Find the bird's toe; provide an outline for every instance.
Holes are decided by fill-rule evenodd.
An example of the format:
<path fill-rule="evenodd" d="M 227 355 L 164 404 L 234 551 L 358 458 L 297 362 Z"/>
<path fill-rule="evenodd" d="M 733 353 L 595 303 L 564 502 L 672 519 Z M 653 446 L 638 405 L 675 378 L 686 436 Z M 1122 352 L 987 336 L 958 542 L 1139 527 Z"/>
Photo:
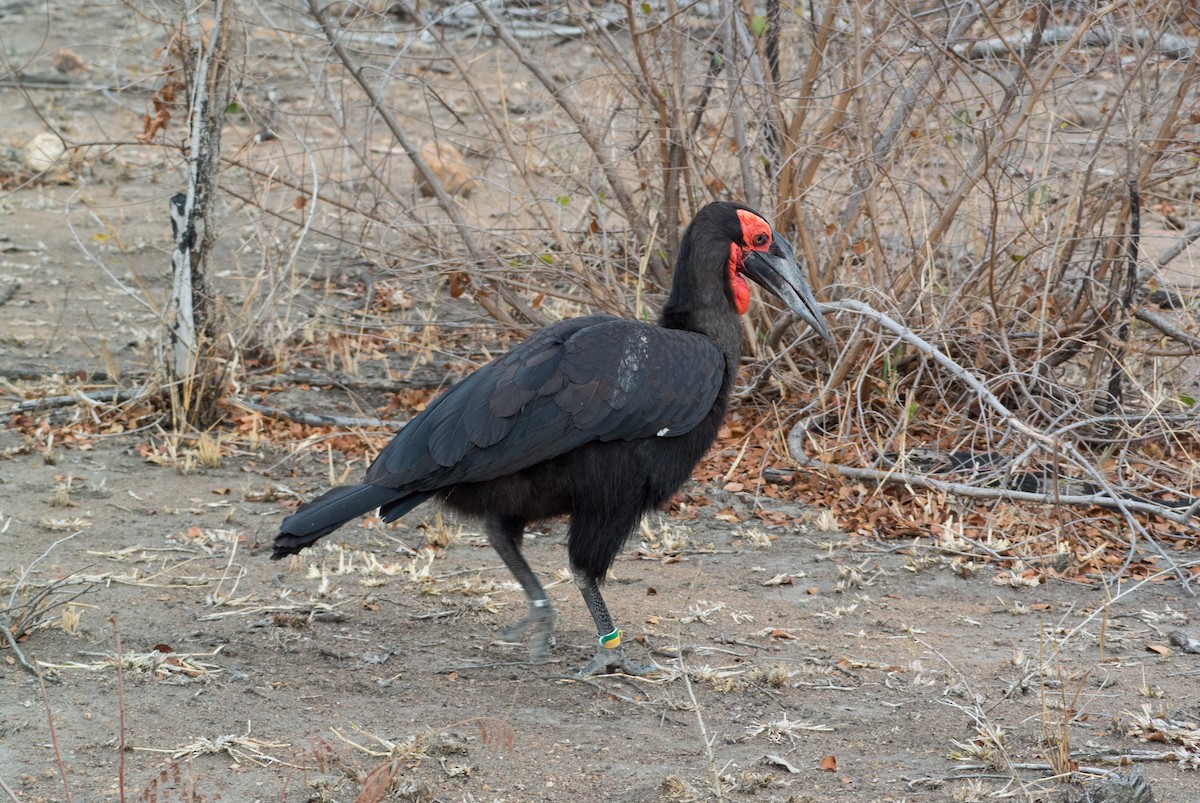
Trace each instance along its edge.
<path fill-rule="evenodd" d="M 656 666 L 634 662 L 625 655 L 623 647 L 611 649 L 601 647 L 589 662 L 574 674 L 579 679 L 608 674 L 624 674 L 632 676 L 646 676 L 656 671 Z"/>
<path fill-rule="evenodd" d="M 531 606 L 523 618 L 500 633 L 501 641 L 520 643 L 524 638 L 526 633 L 530 633 L 530 650 L 531 660 L 535 663 L 543 663 L 549 660 L 551 648 L 555 645 L 554 628 L 555 614 L 553 608 L 546 606 Z"/>
<path fill-rule="evenodd" d="M 532 627 L 532 634 L 530 640 L 530 650 L 531 660 L 535 663 L 544 663 L 550 660 L 550 650 L 556 643 L 553 631 L 553 619 L 536 622 Z"/>

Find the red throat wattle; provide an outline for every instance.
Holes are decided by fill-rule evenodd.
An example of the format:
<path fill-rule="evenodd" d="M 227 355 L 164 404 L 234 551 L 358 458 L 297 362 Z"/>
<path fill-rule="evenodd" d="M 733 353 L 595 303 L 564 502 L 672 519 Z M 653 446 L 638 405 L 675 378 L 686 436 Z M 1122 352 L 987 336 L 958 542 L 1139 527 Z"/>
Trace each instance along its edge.
<path fill-rule="evenodd" d="M 750 289 L 747 282 L 740 272 L 743 257 L 741 247 L 736 243 L 731 243 L 728 267 L 729 280 L 736 308 L 739 314 L 744 314 L 748 311 L 750 302 Z"/>
<path fill-rule="evenodd" d="M 742 241 L 747 244 L 744 248 L 736 243 L 731 243 L 728 267 L 729 280 L 738 314 L 744 314 L 749 310 L 750 296 L 750 288 L 740 271 L 743 265 L 744 254 L 745 250 L 757 250 L 766 251 L 771 244 L 772 231 L 769 225 L 762 218 L 747 210 L 738 209 L 737 214 L 742 230 Z"/>

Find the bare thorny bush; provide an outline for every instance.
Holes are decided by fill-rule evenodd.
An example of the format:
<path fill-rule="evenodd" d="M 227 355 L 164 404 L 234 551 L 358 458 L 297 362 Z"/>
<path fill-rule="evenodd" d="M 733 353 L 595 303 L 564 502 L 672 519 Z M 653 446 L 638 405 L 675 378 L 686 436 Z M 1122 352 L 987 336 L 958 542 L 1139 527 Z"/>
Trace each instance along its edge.
<path fill-rule="evenodd" d="M 650 319 L 664 294 L 682 223 L 710 199 L 735 198 L 759 207 L 796 246 L 835 325 L 836 343 L 828 348 L 762 305 L 746 326 L 753 348 L 748 395 L 772 396 L 795 461 L 834 475 L 958 493 L 1080 504 L 1077 522 L 1093 521 L 1087 504 L 1117 509 L 1106 530 L 1133 555 L 1158 552 L 1166 521 L 1172 538 L 1193 541 L 1198 462 L 1196 270 L 1197 124 L 1197 12 L 1191 3 L 1112 2 L 1100 8 L 1022 0 L 942 3 L 848 0 L 804 4 L 708 2 L 518 3 L 310 3 L 303 9 L 264 0 L 242 0 L 236 10 L 248 46 L 235 71 L 238 107 L 264 136 L 226 150 L 222 183 L 240 238 L 237 260 L 258 260 L 258 278 L 237 318 L 238 342 L 287 368 L 300 342 L 399 341 L 400 347 L 450 348 L 453 338 L 430 344 L 429 331 L 518 332 L 589 308 Z M 390 303 L 382 312 L 356 298 L 312 308 L 312 261 L 332 253 Z M 464 154 L 470 181 L 450 180 L 442 162 L 447 144 Z M 357 354 L 327 349 L 326 364 L 354 371 Z"/>
<path fill-rule="evenodd" d="M 769 311 L 756 320 L 758 361 L 773 368 L 786 424 L 805 419 L 791 445 L 818 453 L 824 467 L 870 479 L 924 479 L 931 465 L 910 460 L 915 450 L 951 455 L 941 468 L 973 468 L 972 485 L 1125 507 L 1123 539 L 1154 539 L 1142 513 L 1152 509 L 1183 522 L 1191 512 L 1159 505 L 1196 495 L 1196 327 L 1194 294 L 1171 278 L 1170 260 L 1187 260 L 1196 191 L 1197 66 L 1194 10 L 1116 2 L 1095 13 L 1042 3 L 920 4 L 831 2 L 800 7 L 703 4 L 420 5 L 400 2 L 387 17 L 349 4 L 325 9 L 319 26 L 297 17 L 290 24 L 257 6 L 275 29 L 296 25 L 286 49 L 312 79 L 311 95 L 343 135 L 333 163 L 312 168 L 340 226 L 362 230 L 395 276 L 467 277 L 488 318 L 531 325 L 587 307 L 646 317 L 664 290 L 681 223 L 709 199 L 733 196 L 765 210 L 800 249 L 839 326 L 837 347 L 825 353 Z M 429 202 L 398 190 L 396 176 L 427 142 L 451 143 L 470 156 L 476 186 L 468 198 L 435 192 Z M 1033 488 L 1026 480 L 1048 475 L 1058 478 Z M 306 182 L 296 158 L 293 180 Z"/>

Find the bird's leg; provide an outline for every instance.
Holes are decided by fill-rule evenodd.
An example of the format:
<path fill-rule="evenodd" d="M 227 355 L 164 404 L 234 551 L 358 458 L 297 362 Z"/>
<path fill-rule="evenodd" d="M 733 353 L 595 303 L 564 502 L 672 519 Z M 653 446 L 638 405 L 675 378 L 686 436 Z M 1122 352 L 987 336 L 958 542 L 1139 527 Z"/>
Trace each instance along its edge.
<path fill-rule="evenodd" d="M 577 677 L 586 677 L 617 672 L 638 676 L 649 674 L 654 667 L 633 662 L 625 654 L 621 642 L 621 631 L 615 626 L 600 592 L 596 579 L 581 570 L 573 570 L 574 580 L 596 624 L 599 644 L 598 650 L 589 663 L 576 673 Z"/>
<path fill-rule="evenodd" d="M 548 660 L 550 648 L 554 645 L 554 626 L 555 612 L 544 589 L 519 549 L 523 534 L 525 523 L 522 519 L 489 517 L 485 527 L 489 542 L 526 593 L 530 606 L 524 618 L 501 632 L 501 638 L 506 641 L 520 640 L 527 631 L 532 631 L 530 646 L 531 657 L 534 662 L 540 663 Z"/>

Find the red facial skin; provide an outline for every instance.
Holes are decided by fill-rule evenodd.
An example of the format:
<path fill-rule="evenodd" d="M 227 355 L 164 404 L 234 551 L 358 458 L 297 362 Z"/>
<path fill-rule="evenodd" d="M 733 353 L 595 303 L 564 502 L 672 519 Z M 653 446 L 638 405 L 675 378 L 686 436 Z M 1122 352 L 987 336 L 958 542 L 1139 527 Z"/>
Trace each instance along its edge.
<path fill-rule="evenodd" d="M 744 314 L 749 310 L 750 296 L 750 287 L 741 273 L 745 251 L 766 251 L 771 246 L 772 230 L 765 220 L 750 212 L 740 209 L 736 212 L 741 223 L 744 246 L 731 242 L 728 266 L 729 280 L 738 314 Z"/>

